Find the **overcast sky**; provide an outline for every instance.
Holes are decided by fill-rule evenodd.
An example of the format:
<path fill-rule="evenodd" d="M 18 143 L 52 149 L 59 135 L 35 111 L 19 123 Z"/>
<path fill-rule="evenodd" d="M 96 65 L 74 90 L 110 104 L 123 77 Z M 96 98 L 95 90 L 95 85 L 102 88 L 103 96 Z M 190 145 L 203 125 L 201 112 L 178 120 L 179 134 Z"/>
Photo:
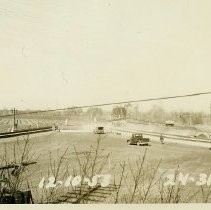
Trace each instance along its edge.
<path fill-rule="evenodd" d="M 75 105 L 93 104 L 158 97 L 198 92 L 211 90 L 211 0 L 205 0 L 91 0 L 0 0 L 0 108 L 5 107 L 29 108 L 33 109 L 38 108 L 43 109 L 65 107 Z M 161 103 L 170 107 L 179 108 L 202 109 L 208 112 L 211 95 L 197 99 L 178 100 Z"/>

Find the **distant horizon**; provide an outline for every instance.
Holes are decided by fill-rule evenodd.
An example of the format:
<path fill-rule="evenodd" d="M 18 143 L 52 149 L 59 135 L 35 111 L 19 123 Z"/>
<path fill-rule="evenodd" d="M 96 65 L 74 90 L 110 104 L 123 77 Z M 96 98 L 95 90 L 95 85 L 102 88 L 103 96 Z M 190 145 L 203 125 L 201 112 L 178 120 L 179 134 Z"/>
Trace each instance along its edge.
<path fill-rule="evenodd" d="M 167 112 L 175 111 L 180 112 L 203 112 L 209 114 L 210 114 L 211 108 L 211 100 L 208 99 L 211 98 L 211 93 L 210 96 L 208 95 L 210 94 L 206 95 L 191 97 L 183 98 L 169 99 L 153 101 L 141 102 L 135 102 L 129 103 L 133 106 L 138 106 L 138 109 L 144 111 L 142 112 L 148 111 L 154 106 L 160 107 L 164 109 Z M 115 103 L 112 105 L 104 105 L 106 106 L 99 104 L 91 104 L 73 105 L 58 107 L 49 107 L 25 108 L 16 106 L 4 107 L 0 107 L 0 111 L 7 110 L 11 110 L 15 108 L 16 109 L 22 111 L 40 111 L 62 109 L 68 109 L 72 107 L 81 108 L 82 105 L 83 106 L 90 106 L 97 105 L 93 107 L 97 107 L 101 108 L 106 111 L 110 111 L 113 107 L 118 106 L 123 106 L 127 104 L 128 103 L 123 103 L 118 105 L 114 104 L 119 102 L 117 101 L 107 102 L 109 103 Z M 193 105 L 197 102 L 198 103 L 199 102 L 204 105 L 204 107 L 205 108 L 200 108 L 203 107 L 202 105 L 198 108 L 200 106 L 195 106 Z M 174 102 L 179 100 L 180 102 L 180 106 L 178 107 L 177 103 Z M 82 108 L 83 109 L 87 109 L 90 107 L 84 107 L 86 108 Z M 145 100 L 145 98 L 143 98 L 139 100 Z M 182 106 L 183 102 L 186 105 Z M 162 96 L 165 97 L 171 97 L 169 96 Z M 189 101 L 189 104 L 186 102 Z M 161 96 L 157 96 L 158 98 Z"/>

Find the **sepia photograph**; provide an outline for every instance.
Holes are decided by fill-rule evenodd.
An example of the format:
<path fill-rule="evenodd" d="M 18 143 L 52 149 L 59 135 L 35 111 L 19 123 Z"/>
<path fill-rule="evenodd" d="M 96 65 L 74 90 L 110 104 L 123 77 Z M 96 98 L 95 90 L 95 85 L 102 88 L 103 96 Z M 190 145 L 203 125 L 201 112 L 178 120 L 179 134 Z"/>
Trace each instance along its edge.
<path fill-rule="evenodd" d="M 207 0 L 57 0 L 0 0 L 0 209 L 4 209 L 7 204 L 27 204 L 31 206 L 42 204 L 47 207 L 56 204 L 57 208 L 64 205 L 80 204 L 85 207 L 89 204 L 116 204 L 120 204 L 144 206 L 150 204 L 179 204 L 211 204 L 211 1 Z"/>

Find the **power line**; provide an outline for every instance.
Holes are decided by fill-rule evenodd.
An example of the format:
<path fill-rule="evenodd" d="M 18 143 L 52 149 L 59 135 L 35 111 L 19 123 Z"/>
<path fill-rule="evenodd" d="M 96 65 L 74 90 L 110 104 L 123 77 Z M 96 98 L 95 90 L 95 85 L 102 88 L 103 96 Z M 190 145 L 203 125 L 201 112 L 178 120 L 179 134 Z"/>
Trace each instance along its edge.
<path fill-rule="evenodd" d="M 160 100 L 165 100 L 179 98 L 192 97 L 202 95 L 206 95 L 211 94 L 211 91 L 207 92 L 203 92 L 190 94 L 182 95 L 169 96 L 165 97 L 154 98 L 144 99 L 134 100 L 118 102 L 114 102 L 101 104 L 87 105 L 81 106 L 69 107 L 65 108 L 51 109 L 47 110 L 43 110 L 24 112 L 19 112 L 15 114 L 17 115 L 21 115 L 34 114 L 50 112 L 61 111 L 67 110 L 71 110 L 85 108 L 98 107 L 105 106 L 118 105 L 130 103 L 144 102 Z M 9 117 L 14 115 L 12 114 L 7 114 L 9 115 L 4 115 L 0 116 L 1 117 Z"/>

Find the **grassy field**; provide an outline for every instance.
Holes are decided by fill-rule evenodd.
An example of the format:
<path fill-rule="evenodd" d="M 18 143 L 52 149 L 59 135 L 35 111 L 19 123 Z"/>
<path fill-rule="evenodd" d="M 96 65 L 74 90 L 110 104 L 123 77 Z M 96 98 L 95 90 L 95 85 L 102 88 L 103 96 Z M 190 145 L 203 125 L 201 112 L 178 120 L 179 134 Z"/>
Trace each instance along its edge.
<path fill-rule="evenodd" d="M 184 175 L 188 173 L 195 177 L 196 180 L 199 180 L 199 174 L 204 173 L 208 175 L 211 173 L 211 151 L 205 148 L 195 147 L 173 143 L 167 143 L 163 145 L 152 139 L 151 140 L 150 146 L 137 146 L 127 145 L 126 138 L 118 135 L 107 134 L 102 136 L 100 147 L 100 152 L 104 154 L 110 154 L 109 163 L 107 160 L 104 170 L 104 172 L 112 175 L 112 177 L 119 173 L 118 165 L 124 161 L 127 163 L 129 160 L 132 167 L 136 168 L 136 161 L 139 156 L 143 156 L 146 149 L 146 163 L 148 166 L 153 168 L 160 160 L 162 160 L 158 170 L 159 173 L 165 172 L 167 173 L 173 173 L 179 164 L 180 169 Z M 35 154 L 34 157 L 38 162 L 36 166 L 29 166 L 30 171 L 34 171 L 30 177 L 31 184 L 33 188 L 37 188 L 40 181 L 43 176 L 47 177 L 50 175 L 49 170 L 49 155 L 51 152 L 51 158 L 57 161 L 64 151 L 68 148 L 67 156 L 74 162 L 75 159 L 74 146 L 78 152 L 89 150 L 90 146 L 96 145 L 98 135 L 91 133 L 68 133 L 53 132 L 30 136 L 31 152 Z M 12 160 L 12 147 L 17 138 L 10 138 L 12 139 L 7 139 L 1 142 L 1 155 L 4 151 L 5 146 L 11 152 L 7 154 L 9 159 Z M 19 137 L 19 140 L 23 140 L 27 137 Z M 187 187 L 194 186 L 190 184 L 191 185 Z"/>
<path fill-rule="evenodd" d="M 162 160 L 159 166 L 158 173 L 160 174 L 164 172 L 167 174 L 174 173 L 178 165 L 183 174 L 189 173 L 198 182 L 200 173 L 204 173 L 209 176 L 211 172 L 211 151 L 206 148 L 167 142 L 163 145 L 151 138 L 150 146 L 137 146 L 127 145 L 127 138 L 120 135 L 108 134 L 101 136 L 100 153 L 105 154 L 110 154 L 109 159 L 105 164 L 103 173 L 109 173 L 113 177 L 117 176 L 120 172 L 119 164 L 125 161 L 127 166 L 129 160 L 131 166 L 136 169 L 136 160 L 144 155 L 145 150 L 147 150 L 146 155 L 146 163 L 148 168 L 154 168 L 159 161 Z M 68 150 L 66 156 L 72 160 L 72 164 L 69 165 L 70 171 L 76 161 L 74 148 L 76 148 L 77 152 L 88 151 L 91 146 L 95 146 L 97 141 L 98 135 L 91 133 L 69 133 L 51 132 L 43 134 L 33 135 L 29 137 L 31 146 L 31 153 L 34 153 L 34 157 L 38 162 L 36 166 L 29 166 L 29 171 L 33 172 L 29 179 L 30 179 L 31 187 L 34 189 L 38 188 L 38 185 L 42 177 L 48 177 L 52 174 L 49 171 L 50 160 L 49 156 L 50 152 L 52 160 L 58 160 L 68 147 Z M 13 154 L 13 146 L 16 142 L 16 138 L 4 139 L 0 144 L 1 155 L 7 147 L 7 156 L 12 162 Z M 195 183 L 196 182 L 187 184 L 187 188 L 196 188 Z M 19 137 L 19 140 L 23 140 L 27 137 Z"/>

